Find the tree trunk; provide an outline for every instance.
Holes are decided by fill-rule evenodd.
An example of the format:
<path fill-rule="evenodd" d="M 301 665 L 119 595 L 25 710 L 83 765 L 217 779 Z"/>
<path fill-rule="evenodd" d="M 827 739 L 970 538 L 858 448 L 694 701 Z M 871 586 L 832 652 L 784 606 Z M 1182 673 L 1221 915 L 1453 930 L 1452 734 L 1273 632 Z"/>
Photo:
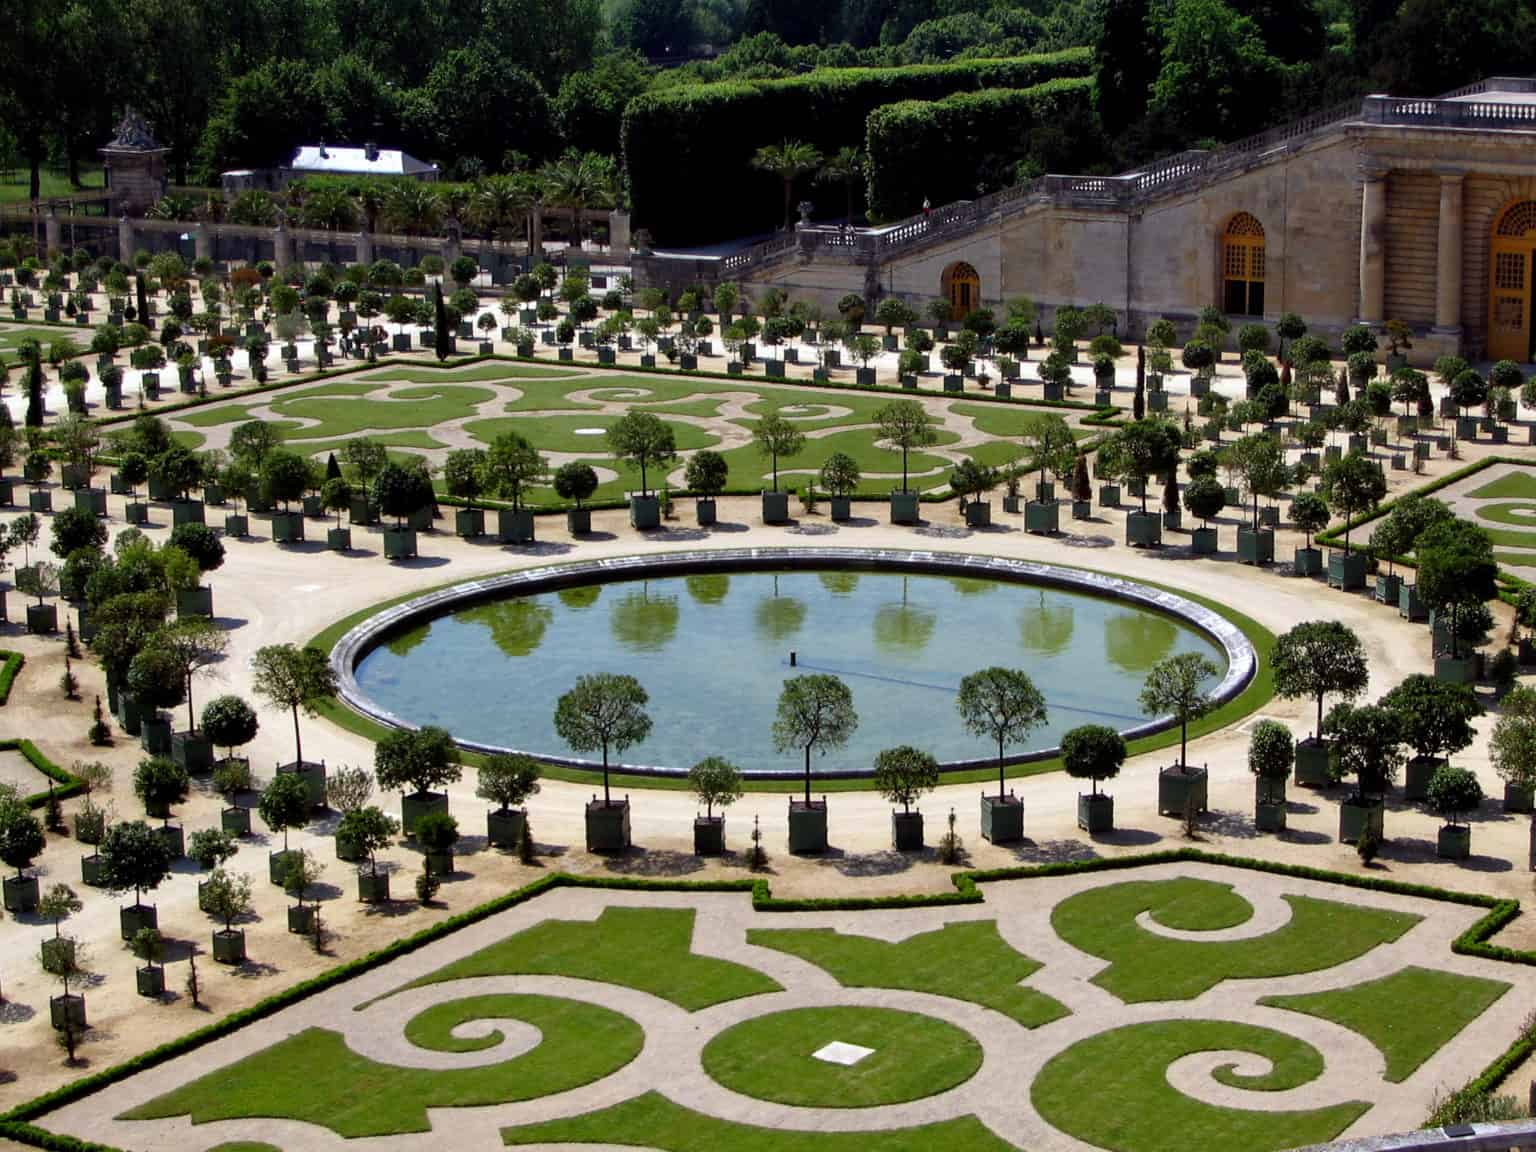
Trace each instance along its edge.
<path fill-rule="evenodd" d="M 300 736 L 299 715 L 299 706 L 295 704 L 292 708 L 292 712 L 295 736 L 296 752 L 296 762 L 299 768 L 303 766 L 302 748 Z"/>
<path fill-rule="evenodd" d="M 997 796 L 1001 802 L 1005 795 L 1004 745 L 1003 739 L 999 735 L 998 744 L 999 791 Z"/>
<path fill-rule="evenodd" d="M 611 807 L 611 800 L 609 786 L 608 757 L 608 751 L 606 741 L 603 746 L 603 775 L 604 797 L 604 808 Z"/>
<path fill-rule="evenodd" d="M 804 764 L 805 802 L 808 808 L 811 803 L 811 791 L 810 758 L 811 744 L 806 744 L 804 751 Z"/>

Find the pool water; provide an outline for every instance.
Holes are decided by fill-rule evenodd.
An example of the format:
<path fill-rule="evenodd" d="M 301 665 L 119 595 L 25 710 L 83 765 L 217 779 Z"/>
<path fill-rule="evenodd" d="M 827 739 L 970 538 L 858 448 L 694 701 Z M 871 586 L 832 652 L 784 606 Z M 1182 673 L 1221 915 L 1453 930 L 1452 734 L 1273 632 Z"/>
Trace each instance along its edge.
<path fill-rule="evenodd" d="M 377 704 L 414 723 L 442 725 L 461 739 L 559 756 L 574 755 L 554 731 L 555 702 L 583 673 L 608 672 L 633 674 L 650 694 L 651 737 L 622 753 L 624 763 L 685 767 L 708 755 L 722 755 L 749 772 L 800 770 L 800 755 L 775 753 L 770 731 L 782 682 L 797 673 L 822 672 L 840 676 L 852 691 L 860 726 L 845 748 L 812 758 L 812 769 L 867 769 L 878 750 L 904 743 L 926 748 L 942 761 L 996 757 L 996 745 L 965 732 L 954 705 L 960 679 L 986 666 L 999 665 L 1027 670 L 1048 701 L 1049 721 L 1030 736 L 1028 749 L 1054 748 L 1065 731 L 1089 722 L 1127 729 L 1149 720 L 1136 701 L 1147 672 L 1156 662 L 1179 652 L 1200 652 L 1224 671 L 1226 657 L 1214 640 L 1172 618 L 1123 603 L 1074 592 L 980 579 L 876 572 L 800 571 L 715 573 L 582 586 L 481 604 L 429 622 L 371 651 L 356 668 L 358 684 Z"/>

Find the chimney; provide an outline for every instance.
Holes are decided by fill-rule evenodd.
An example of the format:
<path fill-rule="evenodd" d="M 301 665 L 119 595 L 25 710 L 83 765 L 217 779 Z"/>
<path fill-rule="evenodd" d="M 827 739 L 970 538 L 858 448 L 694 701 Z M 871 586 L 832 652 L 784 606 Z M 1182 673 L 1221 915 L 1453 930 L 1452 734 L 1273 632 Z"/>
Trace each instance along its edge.
<path fill-rule="evenodd" d="M 327 159 L 329 158 L 327 150 L 322 140 L 318 147 L 318 157 L 321 159 Z"/>
<path fill-rule="evenodd" d="M 366 160 L 371 163 L 377 161 L 379 157 L 379 148 L 376 142 L 370 140 L 364 144 L 364 151 Z"/>

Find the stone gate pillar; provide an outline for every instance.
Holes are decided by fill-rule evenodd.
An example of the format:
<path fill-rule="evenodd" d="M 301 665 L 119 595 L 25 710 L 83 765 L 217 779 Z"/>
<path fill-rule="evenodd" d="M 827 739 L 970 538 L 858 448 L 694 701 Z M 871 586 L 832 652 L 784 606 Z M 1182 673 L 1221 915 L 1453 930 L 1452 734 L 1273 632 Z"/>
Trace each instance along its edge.
<path fill-rule="evenodd" d="M 44 221 L 45 251 L 50 255 L 61 251 L 62 245 L 62 227 L 54 204 L 50 202 L 47 206 Z"/>

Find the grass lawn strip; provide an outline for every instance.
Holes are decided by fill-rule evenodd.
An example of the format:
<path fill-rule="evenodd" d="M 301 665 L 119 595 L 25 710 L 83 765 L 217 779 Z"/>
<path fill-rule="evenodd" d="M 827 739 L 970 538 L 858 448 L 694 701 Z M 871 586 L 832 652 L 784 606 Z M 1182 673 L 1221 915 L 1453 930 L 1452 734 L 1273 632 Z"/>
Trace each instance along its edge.
<path fill-rule="evenodd" d="M 426 366 L 396 367 L 370 373 L 367 379 L 371 381 L 404 381 L 424 383 L 495 382 L 506 379 L 545 379 L 575 376 L 577 372 L 552 366 L 494 362 L 463 368 L 434 370 Z"/>
<path fill-rule="evenodd" d="M 1282 1033 L 1242 1023 L 1194 1020 L 1140 1023 L 1096 1035 L 1077 1043 L 1047 1062 L 1035 1079 L 1030 1094 L 1037 1111 L 1053 1126 L 1088 1143 L 1120 1152 L 1266 1152 L 1333 1140 L 1371 1106 L 1365 1102 L 1352 1102 L 1310 1111 L 1251 1111 L 1214 1106 L 1182 1095 L 1166 1079 L 1167 1068 L 1181 1057 L 1204 1051 L 1229 1050 L 1256 1053 L 1269 1059 L 1274 1067 L 1266 1076 L 1243 1077 L 1223 1068 L 1213 1074 L 1220 1083 L 1255 1091 L 1285 1090 L 1305 1085 L 1323 1074 L 1323 1058 L 1310 1044 Z"/>
<path fill-rule="evenodd" d="M 471 421 L 465 425 L 465 432 L 488 444 L 504 432 L 514 431 L 528 439 L 539 451 L 547 453 L 572 453 L 595 452 L 599 455 L 607 455 L 607 441 L 604 435 L 580 435 L 577 430 L 587 428 L 606 429 L 621 419 L 623 414 L 606 413 L 587 415 L 560 415 L 496 418 Z M 719 443 L 719 436 L 693 425 L 669 421 L 679 452 L 709 447 Z M 649 473 L 659 478 L 668 466 L 652 467 Z"/>
<path fill-rule="evenodd" d="M 951 405 L 950 410 L 957 415 L 970 418 L 977 430 L 988 435 L 1008 439 L 1018 439 L 1029 433 L 1052 413 L 1039 410 L 1025 410 L 999 405 L 957 403 Z M 1072 428 L 1073 436 L 1080 439 L 1092 434 L 1088 429 Z"/>
<path fill-rule="evenodd" d="M 786 476 L 795 477 L 791 482 L 797 486 L 804 483 L 807 473 L 816 473 L 831 455 L 841 452 L 851 456 L 865 474 L 859 489 L 861 493 L 886 492 L 900 486 L 902 462 L 900 451 L 884 448 L 877 443 L 877 433 L 872 429 L 851 429 L 806 441 L 804 449 L 792 458 L 779 460 L 780 483 L 785 484 Z M 730 469 L 728 484 L 734 487 L 755 487 L 772 476 L 771 461 L 760 453 L 755 445 L 745 445 L 723 453 Z M 913 451 L 908 454 L 908 468 L 914 487 L 924 490 L 947 485 L 951 461 L 925 452 Z M 947 445 L 959 439 L 957 434 L 940 430 L 936 444 Z M 917 477 L 937 470 L 936 475 Z"/>
<path fill-rule="evenodd" d="M 471 977 L 525 974 L 566 976 L 605 982 L 642 991 L 667 1000 L 690 1012 L 739 998 L 782 990 L 780 985 L 765 974 L 736 963 L 695 954 L 691 950 L 695 913 L 693 909 L 641 909 L 607 908 L 594 923 L 556 920 L 545 921 L 449 964 L 410 985 L 415 987 Z"/>
<path fill-rule="evenodd" d="M 490 1015 L 521 1020 L 541 1030 L 542 1042 L 529 1053 L 499 1064 L 446 1071 L 410 1069 L 378 1063 L 353 1052 L 338 1033 L 313 1027 L 123 1114 L 122 1119 L 154 1119 L 190 1114 L 193 1123 L 233 1119 L 266 1118 L 293 1119 L 325 1127 L 348 1139 L 429 1130 L 427 1108 L 483 1106 L 537 1098 L 565 1091 L 607 1076 L 633 1060 L 643 1045 L 643 1029 L 628 1017 L 591 1003 L 540 996 L 509 995 L 466 1000 L 469 1014 L 460 1019 L 483 1019 Z M 430 1035 L 454 1017 L 443 1013 L 426 1026 Z"/>
<path fill-rule="evenodd" d="M 237 1141 L 219 1144 L 211 1148 L 207 1152 L 282 1152 L 282 1150 L 273 1145 L 261 1142 Z"/>
<path fill-rule="evenodd" d="M 982 1065 L 982 1048 L 967 1032 L 947 1022 L 924 1014 L 877 1007 L 839 1006 L 787 1010 L 744 1021 L 715 1036 L 702 1051 L 703 1070 L 720 1085 L 746 1096 L 794 1106 L 836 1108 L 859 1108 L 902 1103 L 938 1094 L 970 1079 Z M 815 1058 L 814 1053 L 834 1040 L 873 1050 L 850 1067 Z"/>
<path fill-rule="evenodd" d="M 1504 995 L 1511 987 L 1506 983 L 1411 966 L 1385 977 L 1340 989 L 1310 994 L 1264 997 L 1258 1003 L 1322 1018 L 1349 1028 L 1372 1042 L 1386 1058 L 1386 1080 L 1400 1083 Z"/>
<path fill-rule="evenodd" d="M 1418 916 L 1294 895 L 1283 897 L 1292 907 L 1292 919 L 1277 931 L 1249 939 L 1206 943 L 1165 937 L 1145 930 L 1134 921 L 1141 912 L 1150 911 L 1154 919 L 1172 929 L 1198 931 L 1232 927 L 1248 918 L 1234 919 L 1236 897 L 1229 886 L 1191 877 L 1157 881 L 1134 881 L 1091 889 L 1064 899 L 1052 912 L 1052 926 L 1063 941 L 1112 963 L 1092 981 L 1127 1003 L 1192 999 L 1224 980 L 1283 976 L 1323 970 L 1359 957 L 1378 945 L 1395 941 L 1420 920 Z"/>
<path fill-rule="evenodd" d="M 821 967 L 844 986 L 890 988 L 936 994 L 980 1004 L 1012 1018 L 1026 1028 L 1035 1028 L 1070 1014 L 1056 999 L 1020 984 L 1041 966 L 1039 962 L 1012 949 L 998 934 L 995 920 L 959 922 L 894 943 L 828 929 L 748 930 L 747 943 L 786 952 Z"/>
<path fill-rule="evenodd" d="M 607 1144 L 672 1152 L 1018 1152 L 1014 1145 L 998 1137 L 972 1116 L 913 1128 L 857 1132 L 801 1131 L 745 1125 L 697 1113 L 653 1091 L 598 1112 L 550 1122 L 504 1129 L 502 1134 L 507 1145 L 550 1144 Z"/>
<path fill-rule="evenodd" d="M 1483 500 L 1514 499 L 1536 499 L 1536 476 L 1523 472 L 1517 471 L 1508 473 L 1481 487 L 1467 494 L 1469 498 Z"/>

